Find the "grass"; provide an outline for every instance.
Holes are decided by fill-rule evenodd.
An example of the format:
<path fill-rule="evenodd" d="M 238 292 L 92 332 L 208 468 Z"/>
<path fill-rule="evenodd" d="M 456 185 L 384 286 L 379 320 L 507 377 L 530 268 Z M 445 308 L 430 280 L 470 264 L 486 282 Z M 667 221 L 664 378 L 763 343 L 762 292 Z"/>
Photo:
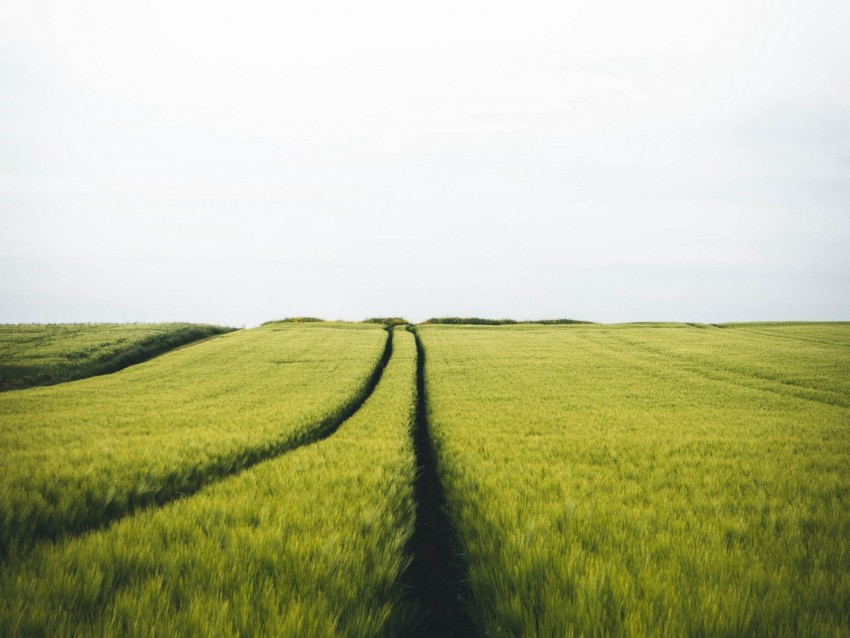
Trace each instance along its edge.
<path fill-rule="evenodd" d="M 46 388 L 36 388 L 0 394 L 0 447 L 3 451 L 3 470 L 0 482 L 0 556 L 25 552 L 35 540 L 88 530 L 148 504 L 160 504 L 196 490 L 211 481 L 310 440 L 334 427 L 363 400 L 384 351 L 388 333 L 376 324 L 279 324 L 227 334 L 114 374 Z"/>
<path fill-rule="evenodd" d="M 846 324 L 691 326 L 666 324 L 651 326 L 421 326 L 430 425 L 449 508 L 467 563 L 471 592 L 470 611 L 480 631 L 492 636 L 701 636 L 850 636 L 850 411 L 850 327 Z"/>
<path fill-rule="evenodd" d="M 172 349 L 212 336 L 229 332 L 233 329 L 218 326 L 181 323 L 159 324 L 0 324 L 0 391 L 47 385 L 113 372 L 147 360 Z"/>
<path fill-rule="evenodd" d="M 24 559 L 5 568 L 0 576 L 0 635 L 61 636 L 86 635 L 159 636 L 392 636 L 405 635 L 415 611 L 408 602 L 402 575 L 410 561 L 406 549 L 413 525 L 413 453 L 410 432 L 415 406 L 415 350 L 412 335 L 399 329 L 395 332 L 393 354 L 373 395 L 332 437 L 292 451 L 203 489 L 192 497 L 121 520 L 109 528 L 53 545 L 41 545 Z M 371 338 L 378 331 L 362 331 Z M 301 340 L 313 336 L 301 331 Z"/>
<path fill-rule="evenodd" d="M 0 635 L 55 636 L 90 635 L 270 635 L 345 636 L 450 635 L 535 636 L 850 636 L 850 323 L 548 325 L 535 323 L 405 325 L 404 321 L 377 318 L 368 323 L 285 320 L 207 340 L 111 375 L 0 394 Z M 465 613 L 448 604 L 461 596 L 475 629 L 461 626 Z M 410 330 L 416 332 L 425 357 L 419 359 Z"/>

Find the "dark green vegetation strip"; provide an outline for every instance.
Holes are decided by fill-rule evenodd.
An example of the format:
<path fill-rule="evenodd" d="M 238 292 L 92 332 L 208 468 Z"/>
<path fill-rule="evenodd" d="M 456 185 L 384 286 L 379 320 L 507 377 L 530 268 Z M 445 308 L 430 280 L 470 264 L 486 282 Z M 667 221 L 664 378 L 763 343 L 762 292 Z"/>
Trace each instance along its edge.
<path fill-rule="evenodd" d="M 669 324 L 608 326 L 423 326 L 416 328 L 428 357 L 425 369 L 430 426 L 448 506 L 468 565 L 473 620 L 493 636 L 565 636 L 569 635 L 850 636 L 850 427 L 850 324 L 733 325 L 722 329 Z"/>
<path fill-rule="evenodd" d="M 454 638 L 470 637 L 478 635 L 467 612 L 466 601 L 468 597 L 466 566 L 458 549 L 456 534 L 445 507 L 445 497 L 438 473 L 437 462 L 429 433 L 427 400 L 424 371 L 425 357 L 420 340 L 416 336 L 417 368 L 417 399 L 416 416 L 413 432 L 413 442 L 416 460 L 416 480 L 414 490 L 416 521 L 409 547 L 413 558 L 410 571 L 412 597 L 421 612 L 421 619 L 408 634 L 414 636 Z"/>
<path fill-rule="evenodd" d="M 97 375 L 111 373 L 148 360 L 172 349 L 233 330 L 229 328 L 202 324 L 169 323 L 165 324 L 40 324 L 0 325 L 0 391 L 55 384 Z"/>
<path fill-rule="evenodd" d="M 332 437 L 259 464 L 165 507 L 148 509 L 90 534 L 35 548 L 26 558 L 0 572 L 0 635 L 199 636 L 406 636 L 413 616 L 402 575 L 409 561 L 406 550 L 413 523 L 413 488 L 414 461 L 410 432 L 414 415 L 416 370 L 414 338 L 404 330 L 395 332 L 392 357 L 374 392 Z"/>
<path fill-rule="evenodd" d="M 304 316 L 306 317 L 288 317 L 283 319 L 277 320 L 272 320 L 263 322 L 263 326 L 274 324 L 285 323 L 326 323 L 327 321 L 323 318 Z"/>
<path fill-rule="evenodd" d="M 409 321 L 402 317 L 375 317 L 364 320 L 367 323 L 377 323 L 390 326 L 404 326 L 411 325 Z"/>
<path fill-rule="evenodd" d="M 474 317 L 439 317 L 427 319 L 423 324 L 462 325 L 532 325 L 536 324 L 543 325 L 590 324 L 594 322 L 572 319 L 553 319 L 531 320 L 497 319 L 493 319 Z"/>
<path fill-rule="evenodd" d="M 363 320 L 361 323 L 366 323 L 379 324 L 392 327 L 410 325 L 410 322 L 402 317 L 374 317 Z M 327 323 L 328 321 L 324 319 L 315 317 L 288 317 L 283 319 L 264 322 L 262 325 L 266 325 L 284 323 L 298 323 L 323 322 Z"/>
<path fill-rule="evenodd" d="M 36 541 L 94 529 L 148 505 L 161 505 L 268 458 L 328 435 L 359 407 L 375 387 L 392 349 L 387 331 L 376 325 L 289 324 L 233 333 L 109 376 L 85 380 L 74 384 L 0 394 L 0 446 L 4 451 L 4 471 L 0 479 L 0 551 L 5 559 L 26 551 Z"/>

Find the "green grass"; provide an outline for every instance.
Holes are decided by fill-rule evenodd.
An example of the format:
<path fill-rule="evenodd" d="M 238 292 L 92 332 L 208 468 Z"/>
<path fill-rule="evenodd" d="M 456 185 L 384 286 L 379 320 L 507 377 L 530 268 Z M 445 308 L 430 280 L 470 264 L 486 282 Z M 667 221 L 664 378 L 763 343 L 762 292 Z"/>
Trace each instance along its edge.
<path fill-rule="evenodd" d="M 27 550 L 34 540 L 85 530 L 151 503 L 161 503 L 198 489 L 203 484 L 297 445 L 332 427 L 361 401 L 385 349 L 387 332 L 375 324 L 276 324 L 257 329 L 235 332 L 177 351 L 117 373 L 56 386 L 0 393 L 0 447 L 3 451 L 3 470 L 0 480 L 0 556 Z"/>
<path fill-rule="evenodd" d="M 218 326 L 180 323 L 155 324 L 0 324 L 0 391 L 54 384 L 112 372 L 146 360 L 180 346 L 232 330 Z"/>
<path fill-rule="evenodd" d="M 203 489 L 192 497 L 124 519 L 105 530 L 35 549 L 26 559 L 6 567 L 0 576 L 0 634 L 40 636 L 105 635 L 140 636 L 403 636 L 411 617 L 401 576 L 410 561 L 405 550 L 412 528 L 413 453 L 410 433 L 415 401 L 415 350 L 411 334 L 397 329 L 392 357 L 376 389 L 359 411 L 330 438 L 302 447 Z M 298 339 L 310 339 L 318 332 L 301 330 Z M 277 335 L 264 334 L 266 346 L 272 346 Z M 315 344 L 300 353 L 316 355 Z M 382 330 L 361 332 L 370 338 Z M 357 336 L 342 330 L 349 341 Z M 303 382 L 316 382 L 305 374 Z"/>
<path fill-rule="evenodd" d="M 850 324 L 747 324 L 722 327 L 661 324 L 609 326 L 419 326 L 425 352 L 429 418 L 450 510 L 469 568 L 472 614 L 478 626 L 492 636 L 742 636 L 847 636 L 850 628 Z"/>
<path fill-rule="evenodd" d="M 548 325 L 510 323 L 503 325 L 421 325 L 428 419 L 448 508 L 468 571 L 468 608 L 482 635 L 493 636 L 850 636 L 850 323 Z M 379 323 L 284 321 L 217 337 L 106 376 L 0 394 L 0 635 L 219 635 L 396 636 L 414 633 L 430 600 L 406 572 L 414 553 L 440 560 L 413 537 L 415 462 L 411 435 L 416 399 L 416 350 L 411 335 L 396 321 L 390 361 L 386 332 Z"/>

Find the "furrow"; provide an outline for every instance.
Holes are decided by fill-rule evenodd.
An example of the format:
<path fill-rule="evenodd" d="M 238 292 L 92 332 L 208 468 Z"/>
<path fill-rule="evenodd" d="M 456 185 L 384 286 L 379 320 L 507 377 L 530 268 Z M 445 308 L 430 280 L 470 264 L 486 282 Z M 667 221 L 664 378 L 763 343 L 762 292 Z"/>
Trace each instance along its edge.
<path fill-rule="evenodd" d="M 469 598 L 467 568 L 460 550 L 456 532 L 447 512 L 445 495 L 437 467 L 438 460 L 429 431 L 426 388 L 424 375 L 425 355 L 420 339 L 415 330 L 411 330 L 415 338 L 417 355 L 417 400 L 413 439 L 417 470 L 414 488 L 415 524 L 410 543 L 412 562 L 410 570 L 411 594 L 422 615 L 410 635 L 426 637 L 470 637 L 478 634 L 469 615 L 466 602 Z"/>

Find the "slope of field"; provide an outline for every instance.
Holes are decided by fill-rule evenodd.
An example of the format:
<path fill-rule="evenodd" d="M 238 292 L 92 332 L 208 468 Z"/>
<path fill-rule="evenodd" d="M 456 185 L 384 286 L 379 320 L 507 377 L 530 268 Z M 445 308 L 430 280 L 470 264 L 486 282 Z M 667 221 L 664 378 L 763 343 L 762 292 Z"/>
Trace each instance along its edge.
<path fill-rule="evenodd" d="M 474 327 L 426 326 L 416 328 L 423 344 L 430 426 L 449 509 L 467 561 L 472 613 L 481 630 L 492 636 L 647 635 L 850 636 L 850 325 L 789 325 L 693 326 L 669 325 Z"/>
<path fill-rule="evenodd" d="M 635 324 L 614 325 L 598 336 L 605 342 L 618 343 L 639 352 L 669 368 L 699 374 L 723 383 L 741 384 L 766 391 L 850 408 L 850 323 L 798 324 L 747 323 L 716 326 L 703 325 L 701 330 L 691 330 L 680 324 L 658 324 L 651 330 Z"/>
<path fill-rule="evenodd" d="M 232 329 L 217 326 L 181 323 L 160 324 L 34 324 L 0 325 L 0 391 L 54 384 L 117 371 L 130 365 L 140 363 L 174 348 L 215 335 L 232 331 Z"/>
<path fill-rule="evenodd" d="M 415 401 L 415 350 L 412 335 L 397 329 L 391 358 L 376 389 L 361 408 L 332 437 L 287 453 L 206 488 L 192 497 L 129 517 L 104 530 L 35 549 L 26 559 L 5 569 L 0 577 L 0 635 L 244 636 L 402 636 L 410 618 L 401 577 L 409 561 L 405 548 L 412 529 L 413 452 L 410 431 Z"/>
<path fill-rule="evenodd" d="M 27 548 L 36 539 L 92 528 L 144 504 L 164 502 L 199 488 L 203 484 L 292 447 L 333 427 L 358 406 L 370 388 L 387 346 L 387 332 L 379 326 L 350 324 L 282 324 L 231 333 L 113 374 L 46 388 L 34 388 L 0 394 L 0 447 L 4 454 L 0 488 L 0 555 Z"/>

